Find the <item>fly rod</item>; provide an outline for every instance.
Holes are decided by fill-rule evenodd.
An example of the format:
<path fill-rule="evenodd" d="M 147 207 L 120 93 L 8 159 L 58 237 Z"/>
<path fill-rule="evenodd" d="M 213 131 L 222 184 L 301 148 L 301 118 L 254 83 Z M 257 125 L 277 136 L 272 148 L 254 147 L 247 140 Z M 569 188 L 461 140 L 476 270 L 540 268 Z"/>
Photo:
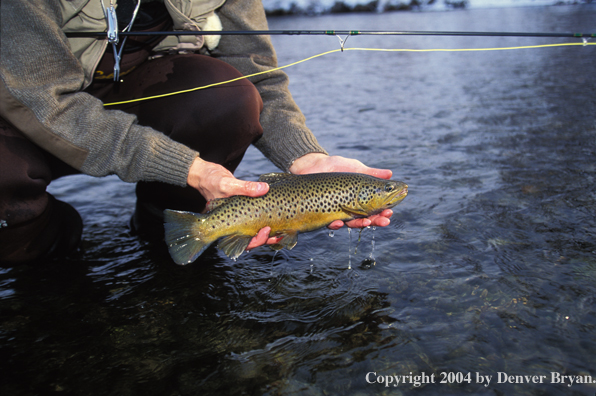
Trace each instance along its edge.
<path fill-rule="evenodd" d="M 167 36 L 174 35 L 178 36 L 201 35 L 335 35 L 355 36 L 358 35 L 381 35 L 404 36 L 463 36 L 486 37 L 546 37 L 551 38 L 555 37 L 564 38 L 592 38 L 596 37 L 596 33 L 534 32 L 477 32 L 455 31 L 381 31 L 359 30 L 253 30 L 251 31 L 243 30 L 241 31 L 159 31 L 153 32 L 145 31 L 119 32 L 119 36 Z M 72 38 L 102 38 L 107 37 L 107 32 L 67 32 L 66 36 Z"/>

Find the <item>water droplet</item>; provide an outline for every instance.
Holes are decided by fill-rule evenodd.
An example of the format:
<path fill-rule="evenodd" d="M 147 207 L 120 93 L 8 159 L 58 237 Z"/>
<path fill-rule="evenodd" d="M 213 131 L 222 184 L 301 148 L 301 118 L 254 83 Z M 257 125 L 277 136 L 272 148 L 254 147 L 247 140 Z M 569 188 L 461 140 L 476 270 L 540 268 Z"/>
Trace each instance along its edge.
<path fill-rule="evenodd" d="M 351 249 L 352 239 L 351 230 L 352 229 L 348 228 L 349 241 L 348 248 L 348 254 L 349 258 L 348 265 L 348 269 L 351 269 Z"/>
<path fill-rule="evenodd" d="M 332 237 L 333 239 L 334 235 L 334 231 L 332 230 L 330 231 L 329 232 L 329 237 Z"/>
<path fill-rule="evenodd" d="M 374 227 L 373 230 L 373 231 L 371 243 L 371 252 L 369 258 L 370 260 L 375 261 L 374 253 L 375 247 L 374 231 Z"/>

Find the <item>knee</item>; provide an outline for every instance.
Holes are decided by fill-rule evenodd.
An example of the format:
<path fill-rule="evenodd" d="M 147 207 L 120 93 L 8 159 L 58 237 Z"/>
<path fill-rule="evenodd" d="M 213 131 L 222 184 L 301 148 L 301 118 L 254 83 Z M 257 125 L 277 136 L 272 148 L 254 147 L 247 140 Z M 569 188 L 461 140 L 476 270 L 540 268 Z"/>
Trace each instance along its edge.
<path fill-rule="evenodd" d="M 213 58 L 209 58 L 213 64 L 208 69 L 207 75 L 209 80 L 217 83 L 221 82 L 232 81 L 226 83 L 208 88 L 205 93 L 209 96 L 210 100 L 218 109 L 222 109 L 231 115 L 236 119 L 243 120 L 243 124 L 251 120 L 258 124 L 259 116 L 263 109 L 263 102 L 260 94 L 254 84 L 247 79 L 236 69 L 232 66 L 226 63 Z M 208 76 L 210 71 L 214 75 Z"/>
<path fill-rule="evenodd" d="M 214 134 L 223 139 L 222 133 L 227 134 L 235 130 L 253 135 L 252 139 L 257 138 L 262 132 L 259 120 L 263 105 L 261 97 L 256 87 L 247 79 L 241 78 L 242 74 L 232 66 L 220 60 L 205 55 L 173 55 L 149 62 L 150 72 L 162 71 L 167 77 L 166 85 L 169 92 L 183 91 L 192 88 L 209 86 L 211 87 L 152 101 L 141 102 L 137 114 L 141 124 L 153 127 L 184 143 L 186 137 L 180 136 L 189 133 Z M 163 83 L 157 83 L 147 93 L 148 95 L 163 90 Z"/>
<path fill-rule="evenodd" d="M 263 105 L 261 97 L 256 87 L 235 68 L 229 64 L 212 57 L 201 55 L 179 55 L 172 60 L 174 72 L 169 82 L 172 87 L 180 85 L 179 81 L 172 80 L 183 80 L 184 87 L 198 87 L 211 86 L 210 88 L 195 90 L 193 99 L 204 105 L 206 100 L 212 103 L 220 103 L 239 110 L 252 111 L 260 115 Z"/>

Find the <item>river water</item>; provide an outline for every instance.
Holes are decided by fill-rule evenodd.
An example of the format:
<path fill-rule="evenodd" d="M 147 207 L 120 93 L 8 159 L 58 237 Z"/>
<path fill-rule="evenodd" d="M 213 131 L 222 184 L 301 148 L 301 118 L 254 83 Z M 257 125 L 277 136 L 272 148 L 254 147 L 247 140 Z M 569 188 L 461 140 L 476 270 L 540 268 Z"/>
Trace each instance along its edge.
<path fill-rule="evenodd" d="M 302 235 L 294 250 L 275 253 L 266 248 L 257 249 L 233 262 L 212 248 L 195 264 L 183 267 L 172 264 L 164 246 L 154 246 L 129 234 L 128 223 L 134 204 L 134 187 L 113 178 L 67 177 L 52 183 L 52 193 L 76 206 L 85 221 L 83 248 L 77 256 L 42 267 L 0 268 L 0 393 L 8 395 L 62 394 L 115 395 L 301 394 L 550 395 L 595 395 L 596 384 L 556 383 L 562 376 L 596 377 L 596 92 L 596 47 L 590 46 L 472 52 L 337 52 L 287 69 L 293 94 L 322 144 L 333 154 L 358 158 L 372 166 L 393 169 L 394 178 L 410 184 L 410 194 L 395 210 L 391 225 L 382 229 L 319 231 Z M 427 30 L 596 32 L 596 5 L 572 6 L 271 18 L 271 29 Z M 574 42 L 570 39 L 357 36 L 348 38 L 345 47 L 388 48 L 484 48 Z M 281 66 L 340 46 L 335 37 L 273 37 Z M 251 148 L 236 175 L 247 180 L 277 169 Z M 395 387 L 382 384 L 390 376 L 411 376 Z M 415 375 L 427 382 L 417 386 Z"/>

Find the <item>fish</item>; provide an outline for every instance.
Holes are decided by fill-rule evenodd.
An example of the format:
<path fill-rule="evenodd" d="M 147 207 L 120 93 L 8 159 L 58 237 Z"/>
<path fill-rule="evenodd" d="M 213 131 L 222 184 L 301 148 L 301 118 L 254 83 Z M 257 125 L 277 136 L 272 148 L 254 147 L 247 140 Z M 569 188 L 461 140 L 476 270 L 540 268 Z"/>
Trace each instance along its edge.
<path fill-rule="evenodd" d="M 206 214 L 166 209 L 164 213 L 165 240 L 172 258 L 178 264 L 184 265 L 195 261 L 212 243 L 219 241 L 217 246 L 229 257 L 235 260 L 245 251 L 249 243 L 259 230 L 267 226 L 271 227 L 270 236 L 283 237 L 278 243 L 270 246 L 276 250 L 284 248 L 291 249 L 296 245 L 298 234 L 315 230 L 327 226 L 335 220 L 348 221 L 357 218 L 368 217 L 393 207 L 403 200 L 408 192 L 407 184 L 397 181 L 382 179 L 363 174 L 334 172 L 297 175 L 286 173 L 270 173 L 260 176 L 259 181 L 268 183 L 270 187 L 268 193 L 260 197 L 236 196 L 211 200 L 208 204 Z"/>

